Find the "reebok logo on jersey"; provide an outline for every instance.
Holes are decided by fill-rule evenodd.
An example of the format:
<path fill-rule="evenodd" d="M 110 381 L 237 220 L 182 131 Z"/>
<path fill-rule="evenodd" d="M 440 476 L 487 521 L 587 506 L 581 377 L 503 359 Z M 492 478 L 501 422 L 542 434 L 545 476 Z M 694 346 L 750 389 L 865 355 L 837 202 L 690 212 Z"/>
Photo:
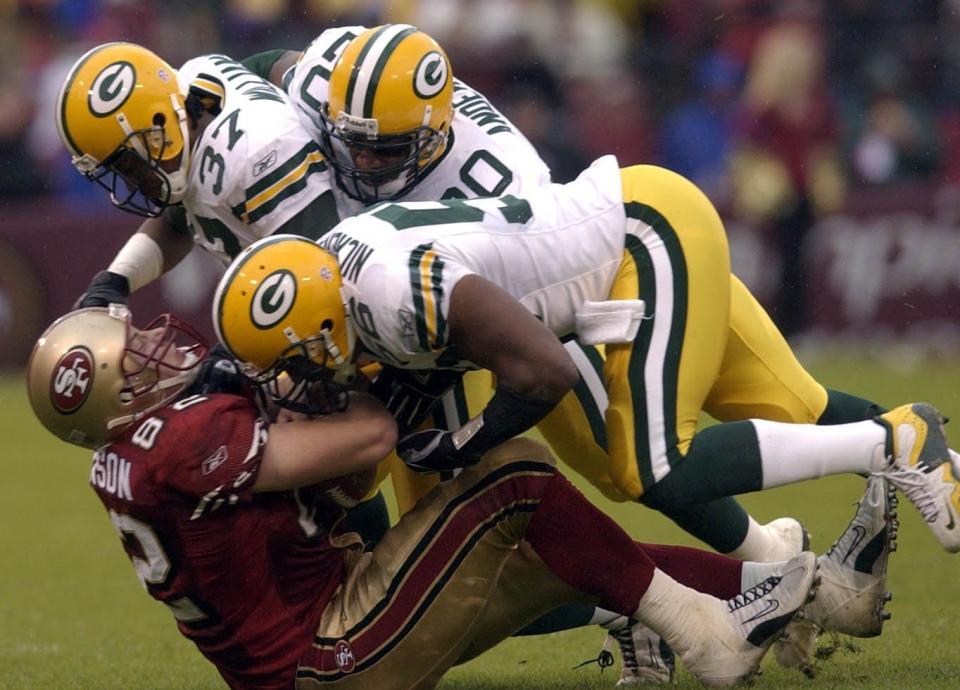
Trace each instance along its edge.
<path fill-rule="evenodd" d="M 202 474 L 205 476 L 210 474 L 225 462 L 228 458 L 228 452 L 225 446 L 221 445 L 212 455 L 202 462 L 201 466 Z"/>
<path fill-rule="evenodd" d="M 256 162 L 253 167 L 253 176 L 258 177 L 275 165 L 278 158 L 278 154 L 277 150 L 272 150 L 270 153 Z"/>
<path fill-rule="evenodd" d="M 429 100 L 441 92 L 448 82 L 448 73 L 446 61 L 438 51 L 431 51 L 422 57 L 416 68 L 414 78 L 414 90 L 418 97 Z"/>
<path fill-rule="evenodd" d="M 96 77 L 88 92 L 88 107 L 95 116 L 106 117 L 120 108 L 127 100 L 132 93 L 136 84 L 136 72 L 134 66 L 128 61 L 118 61 L 107 66 Z"/>
<path fill-rule="evenodd" d="M 258 287 L 252 299 L 250 316 L 253 323 L 258 329 L 267 329 L 277 324 L 285 317 L 292 307 L 296 299 L 297 289 L 296 281 L 291 271 L 280 269 L 267 276 Z"/>

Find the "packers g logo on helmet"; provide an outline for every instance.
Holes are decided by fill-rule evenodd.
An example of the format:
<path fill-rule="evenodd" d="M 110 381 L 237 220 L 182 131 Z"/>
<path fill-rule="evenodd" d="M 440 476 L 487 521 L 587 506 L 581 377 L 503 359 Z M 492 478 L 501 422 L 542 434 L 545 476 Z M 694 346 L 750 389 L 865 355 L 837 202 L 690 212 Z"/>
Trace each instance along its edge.
<path fill-rule="evenodd" d="M 318 116 L 321 132 L 321 144 L 335 173 L 338 184 L 348 195 L 365 203 L 394 199 L 402 195 L 419 181 L 430 167 L 444 153 L 453 117 L 453 79 L 449 59 L 441 47 L 428 35 L 408 24 L 381 26 L 366 30 L 348 44 L 331 70 L 327 102 L 321 104 Z"/>
<path fill-rule="evenodd" d="M 258 286 L 251 302 L 251 320 L 257 328 L 267 329 L 275 325 L 285 317 L 292 307 L 296 298 L 297 290 L 295 277 L 291 272 L 285 269 L 279 269 L 265 278 Z"/>
<path fill-rule="evenodd" d="M 180 202 L 187 192 L 190 157 L 189 123 L 184 103 L 186 88 L 181 88 L 176 71 L 158 56 L 139 45 L 119 42 L 105 44 L 91 49 L 75 63 L 61 86 L 56 111 L 60 138 L 71 153 L 74 166 L 89 179 L 107 189 L 115 206 L 142 216 L 156 217 L 166 206 Z"/>
<path fill-rule="evenodd" d="M 309 239 L 292 235 L 272 235 L 250 245 L 240 253 L 219 282 L 214 299 L 212 316 L 218 339 L 240 363 L 245 373 L 259 384 L 273 381 L 288 368 L 291 360 L 299 360 L 298 376 L 311 376 L 303 366 L 307 362 L 314 372 L 324 372 L 327 377 L 338 371 L 345 372 L 350 368 L 355 338 L 340 292 L 342 282 L 336 258 Z"/>
<path fill-rule="evenodd" d="M 108 66 L 101 71 L 94 81 L 89 91 L 88 104 L 92 114 L 102 117 L 108 116 L 117 110 L 127 101 L 134 89 L 136 80 L 136 70 L 130 62 L 124 61 L 119 61 Z"/>
<path fill-rule="evenodd" d="M 439 94 L 448 82 L 448 74 L 446 58 L 438 51 L 431 51 L 422 58 L 415 71 L 414 78 L 414 91 L 420 98 L 429 99 Z"/>

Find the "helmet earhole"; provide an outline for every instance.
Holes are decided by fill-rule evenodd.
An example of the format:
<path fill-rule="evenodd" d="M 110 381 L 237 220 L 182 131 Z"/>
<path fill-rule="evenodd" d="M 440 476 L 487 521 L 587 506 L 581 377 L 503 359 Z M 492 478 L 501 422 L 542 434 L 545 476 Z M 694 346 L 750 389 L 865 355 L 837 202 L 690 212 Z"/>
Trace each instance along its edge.
<path fill-rule="evenodd" d="M 334 326 L 333 320 L 329 319 L 325 319 L 321 325 L 321 330 L 332 331 Z"/>
<path fill-rule="evenodd" d="M 165 126 L 166 119 L 165 114 L 157 112 L 154 116 L 152 122 L 154 126 L 161 127 Z"/>

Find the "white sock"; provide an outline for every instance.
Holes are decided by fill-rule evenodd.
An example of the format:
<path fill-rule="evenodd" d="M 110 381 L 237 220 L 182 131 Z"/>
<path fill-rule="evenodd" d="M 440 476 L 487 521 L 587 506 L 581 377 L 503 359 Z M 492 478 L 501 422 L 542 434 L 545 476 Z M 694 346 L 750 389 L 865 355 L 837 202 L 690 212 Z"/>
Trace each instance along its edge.
<path fill-rule="evenodd" d="M 741 544 L 735 549 L 725 555 L 741 560 L 747 561 L 766 562 L 773 560 L 779 560 L 783 558 L 784 547 L 782 534 L 756 522 L 753 517 L 748 515 L 748 527 L 747 532 Z"/>
<path fill-rule="evenodd" d="M 618 630 L 629 624 L 630 618 L 617 613 L 597 607 L 589 623 L 591 625 L 598 625 L 608 630 Z"/>
<path fill-rule="evenodd" d="M 749 561 L 745 561 L 742 565 L 741 578 L 741 592 L 753 587 L 769 577 L 782 571 L 782 568 L 787 561 L 783 561 L 768 563 L 761 563 Z"/>
<path fill-rule="evenodd" d="M 886 466 L 886 429 L 874 421 L 865 421 L 841 425 L 823 426 L 781 423 L 762 420 L 750 420 L 755 427 L 759 443 L 763 476 L 763 488 L 775 487 L 829 475 L 845 473 L 868 473 L 881 470 Z"/>
<path fill-rule="evenodd" d="M 677 582 L 657 567 L 649 586 L 640 599 L 638 608 L 632 617 L 645 625 L 661 636 L 677 654 L 681 654 L 700 642 L 702 625 L 698 622 L 717 599 L 698 592 Z"/>

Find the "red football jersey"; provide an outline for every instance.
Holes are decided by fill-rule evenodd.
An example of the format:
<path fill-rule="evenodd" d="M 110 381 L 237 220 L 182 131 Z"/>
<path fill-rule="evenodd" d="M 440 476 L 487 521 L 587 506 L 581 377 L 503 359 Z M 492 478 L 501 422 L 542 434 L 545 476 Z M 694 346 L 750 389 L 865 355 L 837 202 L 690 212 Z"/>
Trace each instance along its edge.
<path fill-rule="evenodd" d="M 305 490 L 253 494 L 250 489 L 256 478 L 267 431 L 254 404 L 243 397 L 223 395 L 185 397 L 132 425 L 117 441 L 96 450 L 89 481 L 107 509 L 139 577 L 149 593 L 170 608 L 182 634 L 191 639 L 232 687 L 292 688 L 297 661 L 314 636 L 320 613 L 344 575 L 343 552 L 329 543 L 328 528 L 334 517 Z"/>

